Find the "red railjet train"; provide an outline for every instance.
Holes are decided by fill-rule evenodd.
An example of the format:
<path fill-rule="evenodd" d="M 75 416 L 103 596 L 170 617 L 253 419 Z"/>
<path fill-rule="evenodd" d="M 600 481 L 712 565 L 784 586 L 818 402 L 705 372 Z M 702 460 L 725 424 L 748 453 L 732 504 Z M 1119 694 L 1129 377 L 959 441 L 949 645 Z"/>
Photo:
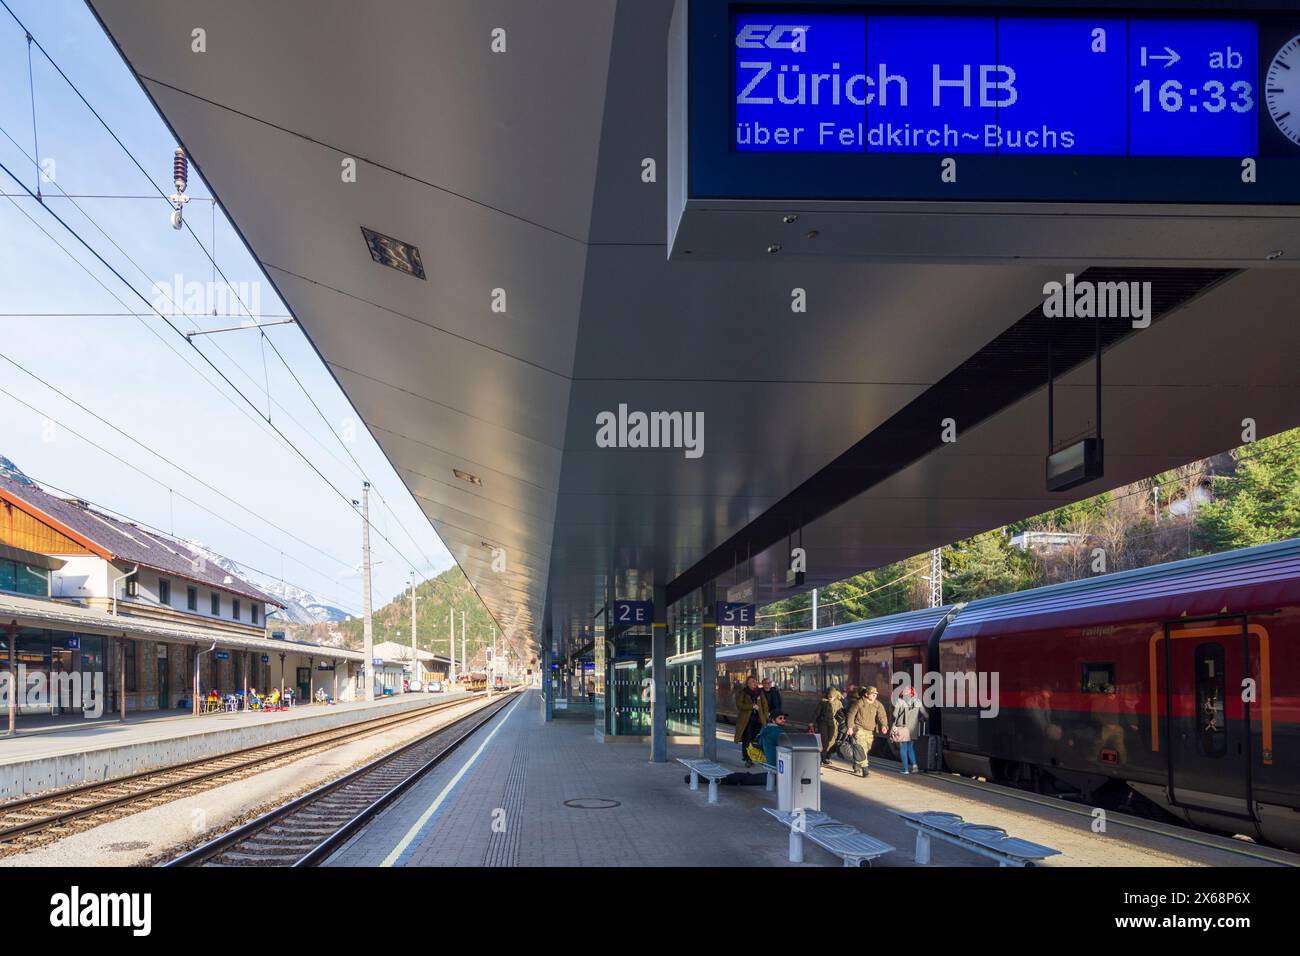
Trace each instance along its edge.
<path fill-rule="evenodd" d="M 734 718 L 733 690 L 747 672 L 774 679 L 793 722 L 807 722 L 826 686 L 876 685 L 883 697 L 911 682 L 932 714 L 928 732 L 937 736 L 946 770 L 1113 807 L 1131 806 L 1134 792 L 1188 823 L 1300 850 L 1300 538 L 1274 544 L 1054 585 L 959 605 L 913 612 L 717 649 L 718 716 Z"/>

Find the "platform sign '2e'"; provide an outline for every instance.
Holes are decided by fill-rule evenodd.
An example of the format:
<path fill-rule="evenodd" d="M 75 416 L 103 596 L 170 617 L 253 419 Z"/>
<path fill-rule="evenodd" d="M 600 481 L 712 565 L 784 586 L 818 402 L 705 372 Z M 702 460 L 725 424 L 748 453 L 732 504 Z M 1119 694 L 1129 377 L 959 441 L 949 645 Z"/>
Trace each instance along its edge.
<path fill-rule="evenodd" d="M 653 619 L 653 601 L 617 600 L 612 603 L 613 612 L 612 626 L 617 628 L 650 625 Z"/>

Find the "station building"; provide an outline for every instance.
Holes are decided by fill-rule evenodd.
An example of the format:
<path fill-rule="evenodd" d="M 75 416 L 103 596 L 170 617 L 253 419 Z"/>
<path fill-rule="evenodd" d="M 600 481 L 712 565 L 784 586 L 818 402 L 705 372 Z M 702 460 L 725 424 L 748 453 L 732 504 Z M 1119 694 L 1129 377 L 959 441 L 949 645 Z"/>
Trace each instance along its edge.
<path fill-rule="evenodd" d="M 385 641 L 374 644 L 373 653 L 374 659 L 383 661 L 382 666 L 376 666 L 377 693 L 383 693 L 378 682 L 382 680 L 382 688 L 400 692 L 404 680 L 417 670 L 412 665 L 413 656 L 411 646 L 395 641 Z M 446 681 L 449 670 L 449 659 L 424 650 L 416 650 L 414 657 L 419 662 L 417 679 L 424 681 Z"/>
<path fill-rule="evenodd" d="M 15 694 L 15 718 L 41 718 L 80 713 L 84 716 L 124 716 L 127 711 L 192 709 L 196 680 L 200 697 L 214 688 L 224 696 L 249 687 L 263 693 L 292 686 L 299 700 L 307 700 L 321 687 L 336 701 L 360 696 L 364 657 L 357 651 L 276 639 L 268 629 L 268 617 L 285 606 L 215 561 L 209 553 L 95 510 L 85 502 L 53 496 L 32 483 L 0 475 L 0 658 Z"/>

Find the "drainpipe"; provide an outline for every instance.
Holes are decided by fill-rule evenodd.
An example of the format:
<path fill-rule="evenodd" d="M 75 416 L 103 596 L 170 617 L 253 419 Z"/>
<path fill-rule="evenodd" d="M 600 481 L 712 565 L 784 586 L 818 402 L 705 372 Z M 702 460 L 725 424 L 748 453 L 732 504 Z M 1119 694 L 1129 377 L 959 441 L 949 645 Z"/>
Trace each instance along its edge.
<path fill-rule="evenodd" d="M 16 642 L 18 634 L 18 627 L 15 619 L 7 626 L 8 644 L 9 684 L 8 699 L 8 736 L 13 736 L 16 731 L 16 701 L 18 693 L 16 665 Z"/>
<path fill-rule="evenodd" d="M 126 722 L 126 692 L 125 669 L 125 655 L 124 651 L 126 638 L 124 634 L 117 642 L 117 657 L 119 684 L 118 696 L 119 700 L 119 717 L 122 722 Z"/>
<path fill-rule="evenodd" d="M 193 684 L 192 703 L 192 712 L 196 717 L 199 713 L 200 669 L 202 656 L 215 650 L 218 643 L 214 640 L 210 648 L 205 651 L 200 651 L 196 654 Z"/>
<path fill-rule="evenodd" d="M 114 579 L 112 583 L 112 614 L 117 615 L 117 590 L 118 584 L 131 577 L 137 574 L 139 567 L 137 563 L 131 571 Z"/>

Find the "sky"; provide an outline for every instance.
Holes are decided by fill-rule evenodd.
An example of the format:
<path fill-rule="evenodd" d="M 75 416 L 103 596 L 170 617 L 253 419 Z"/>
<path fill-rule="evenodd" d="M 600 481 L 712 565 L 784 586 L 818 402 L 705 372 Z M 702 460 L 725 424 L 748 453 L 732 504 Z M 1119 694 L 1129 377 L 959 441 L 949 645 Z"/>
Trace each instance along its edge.
<path fill-rule="evenodd" d="M 126 147 L 121 147 L 38 48 L 31 46 L 31 82 L 24 29 L 0 6 L 0 162 L 12 173 L 0 171 L 0 451 L 48 491 L 72 495 L 169 534 L 199 542 L 269 579 L 283 579 L 352 614 L 361 611 L 361 517 L 352 504 L 369 478 L 374 604 L 379 607 L 402 590 L 413 568 L 421 580 L 453 565 L 450 555 L 296 323 L 194 338 L 195 349 L 149 307 L 159 307 L 182 332 L 248 324 L 252 310 L 266 323 L 289 314 L 191 165 L 184 216 L 195 234 L 170 226 L 172 178 L 173 137 L 82 0 L 3 0 Z M 119 279 L 52 215 L 60 217 L 121 274 Z M 40 180 L 44 206 L 22 191 L 38 189 L 37 155 L 52 180 Z M 174 305 L 160 289 L 179 284 L 185 298 Z M 199 242 L 240 295 L 231 294 Z"/>

